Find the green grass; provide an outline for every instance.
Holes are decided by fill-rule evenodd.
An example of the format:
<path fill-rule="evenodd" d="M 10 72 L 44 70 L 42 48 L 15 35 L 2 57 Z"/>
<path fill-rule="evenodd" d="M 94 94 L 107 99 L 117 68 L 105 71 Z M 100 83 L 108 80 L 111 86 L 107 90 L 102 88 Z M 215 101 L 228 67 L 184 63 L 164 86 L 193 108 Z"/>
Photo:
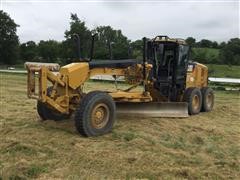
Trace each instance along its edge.
<path fill-rule="evenodd" d="M 24 173 L 27 177 L 34 178 L 38 177 L 40 174 L 47 172 L 47 167 L 45 166 L 41 166 L 33 164 L 33 165 L 30 166 Z"/>
<path fill-rule="evenodd" d="M 235 78 L 240 78 L 240 66 L 233 66 L 223 65 L 207 64 L 207 65 L 209 69 L 209 76 L 214 77 L 218 77 Z"/>
<path fill-rule="evenodd" d="M 27 98 L 26 93 L 26 76 L 22 75 L 20 76 L 7 73 L 0 73 L 0 179 L 135 179 L 160 179 L 164 177 L 166 179 L 238 179 L 240 175 L 239 160 L 240 162 L 240 149 L 239 145 L 240 133 L 240 116 L 239 112 L 240 106 L 240 96 L 239 92 L 215 92 L 216 100 L 213 112 L 204 113 L 186 118 L 156 118 L 118 117 L 112 133 L 98 137 L 85 138 L 80 136 L 76 130 L 72 119 L 57 122 L 49 120 L 41 122 L 36 112 L 36 101 Z M 87 91 L 95 89 L 110 89 L 114 87 L 112 83 L 88 82 L 85 88 Z"/>
<path fill-rule="evenodd" d="M 209 48 L 192 48 L 193 52 L 195 53 L 199 52 L 200 53 L 204 52 L 206 55 L 206 57 L 216 56 L 216 58 L 219 54 L 219 49 Z"/>
<path fill-rule="evenodd" d="M 15 65 L 0 65 L 0 69 L 7 69 L 9 67 L 14 67 L 16 71 L 17 70 L 25 70 L 24 65 L 25 64 L 17 64 Z"/>
<path fill-rule="evenodd" d="M 219 62 L 219 49 L 209 48 L 192 48 L 192 53 L 193 57 L 192 57 L 194 61 L 201 62 L 206 62 L 209 69 L 209 76 L 214 77 L 218 77 L 235 78 L 240 78 L 240 66 L 217 65 L 216 63 Z"/>

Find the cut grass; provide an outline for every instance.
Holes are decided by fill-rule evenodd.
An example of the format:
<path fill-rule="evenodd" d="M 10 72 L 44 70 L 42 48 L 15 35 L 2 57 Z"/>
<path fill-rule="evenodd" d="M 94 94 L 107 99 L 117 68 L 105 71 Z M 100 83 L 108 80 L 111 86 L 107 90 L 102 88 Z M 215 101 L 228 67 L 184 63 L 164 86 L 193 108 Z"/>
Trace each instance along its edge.
<path fill-rule="evenodd" d="M 216 92 L 216 99 L 214 111 L 187 118 L 146 118 L 118 117 L 112 133 L 99 137 L 84 138 L 79 135 L 75 129 L 73 120 L 66 120 L 61 122 L 47 121 L 41 122 L 36 112 L 36 101 L 27 99 L 26 92 L 26 76 L 22 75 L 0 74 L 0 179 L 82 179 L 86 178 L 91 179 L 111 179 L 115 178 L 126 179 L 140 178 L 151 179 L 157 179 L 161 178 L 172 179 L 237 179 L 240 175 L 240 149 L 239 145 L 240 133 L 240 116 L 239 112 L 240 106 L 240 99 L 239 92 L 232 93 L 228 92 Z M 95 82 L 88 82 L 85 88 L 87 91 L 95 89 L 113 89 L 115 84 Z"/>
<path fill-rule="evenodd" d="M 34 178 L 38 177 L 40 174 L 47 172 L 47 167 L 43 166 L 41 166 L 33 164 L 33 165 L 30 166 L 24 173 L 27 177 Z"/>

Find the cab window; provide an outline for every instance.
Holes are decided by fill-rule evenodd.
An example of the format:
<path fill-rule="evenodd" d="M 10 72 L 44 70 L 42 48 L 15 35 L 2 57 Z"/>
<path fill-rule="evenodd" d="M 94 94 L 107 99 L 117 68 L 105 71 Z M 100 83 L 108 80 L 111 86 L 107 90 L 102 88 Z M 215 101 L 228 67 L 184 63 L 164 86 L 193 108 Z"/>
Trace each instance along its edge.
<path fill-rule="evenodd" d="M 188 59 L 189 46 L 183 45 L 179 45 L 179 55 L 178 62 L 178 66 L 186 66 Z"/>

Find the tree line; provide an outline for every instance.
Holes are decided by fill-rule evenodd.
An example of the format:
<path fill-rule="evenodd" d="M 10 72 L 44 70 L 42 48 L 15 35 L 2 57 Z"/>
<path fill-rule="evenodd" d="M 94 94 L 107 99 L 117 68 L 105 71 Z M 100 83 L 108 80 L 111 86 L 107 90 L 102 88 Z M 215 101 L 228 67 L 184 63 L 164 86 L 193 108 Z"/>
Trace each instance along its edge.
<path fill-rule="evenodd" d="M 128 59 L 126 58 L 138 59 L 142 59 L 142 40 L 132 41 L 122 34 L 121 30 L 116 30 L 109 26 L 99 26 L 92 30 L 87 27 L 84 21 L 80 20 L 76 14 L 71 14 L 70 19 L 69 30 L 65 30 L 65 40 L 61 41 L 51 40 L 42 40 L 37 43 L 33 41 L 29 41 L 24 43 L 20 43 L 17 34 L 16 34 L 18 26 L 14 21 L 7 13 L 0 11 L 0 64 L 20 64 L 26 61 L 49 62 L 56 62 L 62 64 L 67 64 L 76 61 L 77 53 L 77 47 L 74 37 L 73 39 L 74 34 L 78 34 L 81 41 L 81 54 L 84 59 L 90 56 L 91 39 L 92 35 L 96 33 L 94 51 L 94 59 Z M 191 59 L 204 63 L 237 65 L 240 65 L 240 38 L 235 38 L 231 39 L 227 42 L 218 43 L 218 42 L 205 39 L 197 42 L 193 37 L 189 37 L 185 40 L 191 47 Z"/>

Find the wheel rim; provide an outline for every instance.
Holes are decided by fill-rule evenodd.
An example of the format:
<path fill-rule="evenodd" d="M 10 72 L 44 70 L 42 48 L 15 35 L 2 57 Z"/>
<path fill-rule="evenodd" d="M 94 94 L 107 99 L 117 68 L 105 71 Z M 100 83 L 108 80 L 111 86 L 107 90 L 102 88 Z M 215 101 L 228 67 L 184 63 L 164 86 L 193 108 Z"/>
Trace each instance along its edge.
<path fill-rule="evenodd" d="M 194 110 L 198 110 L 200 102 L 199 96 L 195 95 L 194 96 L 192 101 L 192 105 Z"/>
<path fill-rule="evenodd" d="M 100 129 L 104 127 L 105 127 L 109 120 L 110 112 L 108 106 L 106 104 L 100 103 L 101 104 L 97 104 L 94 108 L 91 114 L 91 122 L 92 126 L 96 129 Z"/>
<path fill-rule="evenodd" d="M 211 108 L 213 103 L 213 94 L 211 93 L 209 93 L 206 98 L 206 104 L 208 108 Z"/>

